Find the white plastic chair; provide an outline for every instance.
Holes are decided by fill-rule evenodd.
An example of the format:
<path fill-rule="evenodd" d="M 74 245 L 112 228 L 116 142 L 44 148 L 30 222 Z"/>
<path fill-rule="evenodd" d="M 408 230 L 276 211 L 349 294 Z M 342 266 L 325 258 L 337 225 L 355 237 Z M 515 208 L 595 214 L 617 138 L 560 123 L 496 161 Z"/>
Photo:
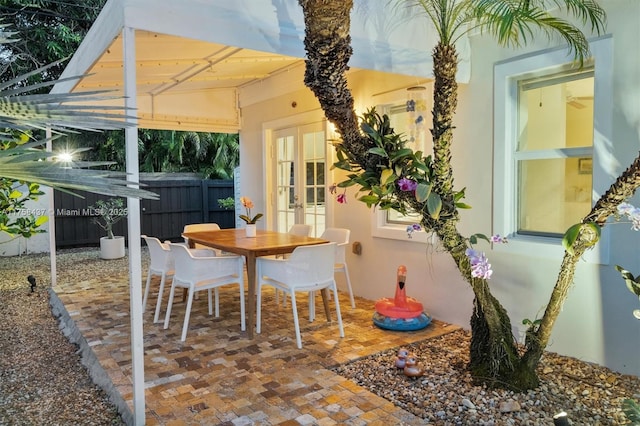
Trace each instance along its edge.
<path fill-rule="evenodd" d="M 311 233 L 312 229 L 312 226 L 307 224 L 295 224 L 290 227 L 288 232 L 289 234 L 308 237 Z M 279 302 L 279 292 L 276 288 L 275 292 L 275 296 L 276 304 L 280 303 Z M 288 254 L 276 255 L 276 258 L 287 258 L 291 255 L 287 253 Z M 286 293 L 283 299 L 283 306 L 286 306 Z"/>
<path fill-rule="evenodd" d="M 256 332 L 261 333 L 261 313 L 262 287 L 269 285 L 290 295 L 296 335 L 297 348 L 302 348 L 295 292 L 313 292 L 327 288 L 333 290 L 339 328 L 340 337 L 344 337 L 344 332 L 334 274 L 335 242 L 317 245 L 297 247 L 288 259 L 274 259 L 261 257 L 257 259 L 257 271 L 258 283 L 256 321 Z"/>
<path fill-rule="evenodd" d="M 346 248 L 349 244 L 350 230 L 343 228 L 326 228 L 320 238 L 326 240 L 336 243 L 336 247 L 334 271 L 344 273 L 346 281 L 352 308 L 356 307 L 347 265 L 346 260 Z"/>
<path fill-rule="evenodd" d="M 239 285 L 241 321 L 241 331 L 246 330 L 245 317 L 245 306 L 244 289 L 243 258 L 239 256 L 213 256 L 210 250 L 200 250 L 188 249 L 182 244 L 170 244 L 170 249 L 175 259 L 175 272 L 171 288 L 164 324 L 164 329 L 168 328 L 176 286 L 189 289 L 181 340 L 185 342 L 194 294 L 199 291 L 208 290 L 209 315 L 212 315 L 212 298 L 211 289 L 215 291 L 215 316 L 219 318 L 219 305 L 218 288 L 224 285 L 234 283 Z"/>
<path fill-rule="evenodd" d="M 192 232 L 204 232 L 208 231 L 221 230 L 220 226 L 216 223 L 198 223 L 194 224 L 188 224 L 183 227 L 183 233 Z M 196 243 L 193 247 L 199 249 L 206 248 L 206 246 Z M 218 256 L 222 254 L 220 250 L 210 249 L 215 251 Z M 188 239 L 184 237 L 185 243 L 189 244 L 188 243 Z"/>
<path fill-rule="evenodd" d="M 165 283 L 166 278 L 174 275 L 174 259 L 169 248 L 169 244 L 160 242 L 158 238 L 143 235 L 141 236 L 145 241 L 149 250 L 150 260 L 149 269 L 146 282 L 143 300 L 143 312 L 146 308 L 150 289 L 150 283 L 152 275 L 160 275 L 161 278 L 153 323 L 158 322 Z"/>

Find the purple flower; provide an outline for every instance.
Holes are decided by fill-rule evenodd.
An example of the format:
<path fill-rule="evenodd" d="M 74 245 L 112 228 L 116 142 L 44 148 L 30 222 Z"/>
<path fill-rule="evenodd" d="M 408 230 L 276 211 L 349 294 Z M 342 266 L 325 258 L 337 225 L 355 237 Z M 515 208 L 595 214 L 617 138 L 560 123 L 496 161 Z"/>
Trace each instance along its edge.
<path fill-rule="evenodd" d="M 337 202 L 341 204 L 345 204 L 347 201 L 346 197 L 346 193 L 342 193 L 337 195 Z"/>
<path fill-rule="evenodd" d="M 416 223 L 417 224 L 408 225 L 406 229 L 407 234 L 408 238 L 412 238 L 412 233 L 416 231 L 420 231 L 422 229 L 421 225 Z"/>
<path fill-rule="evenodd" d="M 408 191 L 406 192 L 415 191 L 417 187 L 417 182 L 414 181 L 406 178 L 401 178 L 398 182 L 399 189 L 402 191 Z"/>
<path fill-rule="evenodd" d="M 490 241 L 493 243 L 504 243 L 504 244 L 508 243 L 507 238 L 508 237 L 503 237 L 498 234 L 494 235 L 493 234 L 490 238 Z"/>
<path fill-rule="evenodd" d="M 491 269 L 491 264 L 489 264 L 485 254 L 469 248 L 464 252 L 468 257 L 470 261 L 472 270 L 471 273 L 472 277 L 485 279 L 489 280 L 493 272 Z"/>
<path fill-rule="evenodd" d="M 329 190 L 330 194 L 335 194 L 337 191 L 337 186 L 334 182 L 334 184 L 330 185 Z"/>

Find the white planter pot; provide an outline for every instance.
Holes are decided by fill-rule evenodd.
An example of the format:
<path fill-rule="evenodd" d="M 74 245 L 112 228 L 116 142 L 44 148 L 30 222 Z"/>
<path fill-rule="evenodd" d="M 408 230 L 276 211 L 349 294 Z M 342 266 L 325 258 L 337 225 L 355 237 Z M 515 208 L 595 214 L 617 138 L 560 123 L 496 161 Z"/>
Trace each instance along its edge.
<path fill-rule="evenodd" d="M 108 237 L 101 237 L 100 242 L 100 257 L 103 259 L 116 259 L 124 257 L 125 253 L 125 238 L 122 236 L 117 236 L 110 240 Z"/>
<path fill-rule="evenodd" d="M 245 229 L 247 238 L 248 237 L 256 237 L 256 225 L 254 224 L 247 224 Z"/>

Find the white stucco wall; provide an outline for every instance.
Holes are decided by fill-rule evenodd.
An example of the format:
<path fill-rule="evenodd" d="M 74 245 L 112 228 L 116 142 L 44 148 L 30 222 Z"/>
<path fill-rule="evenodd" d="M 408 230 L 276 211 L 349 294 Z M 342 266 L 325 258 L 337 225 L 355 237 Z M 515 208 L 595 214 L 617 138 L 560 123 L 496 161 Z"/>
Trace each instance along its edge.
<path fill-rule="evenodd" d="M 610 265 L 598 265 L 581 262 L 576 272 L 575 284 L 554 329 L 548 350 L 604 365 L 625 373 L 640 374 L 640 323 L 630 315 L 637 302 L 612 266 L 619 263 L 640 274 L 639 250 L 640 234 L 629 232 L 627 226 L 615 225 L 611 233 Z M 402 264 L 408 267 L 408 294 L 422 301 L 427 311 L 439 320 L 468 327 L 472 309 L 473 293 L 459 275 L 452 261 L 434 245 L 372 237 L 374 213 L 353 198 L 355 191 L 349 191 L 347 205 L 336 205 L 333 226 L 351 228 L 351 241 L 360 241 L 363 249 L 360 256 L 347 252 L 354 293 L 371 301 L 371 310 L 376 299 L 393 295 L 397 267 Z M 536 45 L 517 51 L 500 48 L 489 38 L 478 35 L 471 38 L 472 68 L 470 84 L 461 86 L 453 150 L 456 187 L 467 187 L 467 201 L 474 208 L 461 213 L 460 229 L 467 235 L 478 232 L 491 233 L 492 216 L 493 110 L 493 69 L 495 63 L 512 57 L 549 48 L 551 44 L 544 38 Z M 631 0 L 617 1 L 602 1 L 608 12 L 608 30 L 613 36 L 615 48 L 614 65 L 613 155 L 620 161 L 619 171 L 625 169 L 640 147 L 640 59 L 634 52 L 640 39 L 640 3 Z M 495 273 L 491 281 L 492 291 L 508 310 L 517 336 L 523 332 L 521 323 L 524 318 L 534 319 L 541 316 L 558 274 L 561 257 L 529 256 L 506 252 L 487 251 Z M 242 155 L 242 193 L 254 196 L 259 207 L 264 200 L 256 183 L 262 179 L 263 163 L 257 154 L 262 150 L 261 122 L 276 119 L 281 114 L 291 114 L 315 108 L 316 104 L 302 90 L 292 97 L 284 94 L 272 101 L 243 108 Z M 371 95 L 382 91 L 354 73 L 350 81 L 359 112 L 380 102 L 380 98 Z M 388 89 L 407 87 L 397 81 L 386 83 Z M 298 104 L 296 111 L 291 110 L 289 103 L 295 99 Z M 341 180 L 334 172 L 333 181 Z"/>

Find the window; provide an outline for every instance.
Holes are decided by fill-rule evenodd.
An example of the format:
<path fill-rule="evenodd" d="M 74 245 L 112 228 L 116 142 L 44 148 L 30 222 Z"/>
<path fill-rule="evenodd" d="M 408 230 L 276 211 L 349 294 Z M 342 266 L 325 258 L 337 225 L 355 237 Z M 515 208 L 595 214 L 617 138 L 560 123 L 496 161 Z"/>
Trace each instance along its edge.
<path fill-rule="evenodd" d="M 403 134 L 408 142 L 407 147 L 430 155 L 431 151 L 429 140 L 430 133 L 429 128 L 431 108 L 431 85 L 426 86 L 414 86 L 407 88 L 404 94 L 405 100 L 400 99 L 396 102 L 376 106 L 376 112 L 388 115 L 392 126 L 397 134 Z M 417 214 L 403 215 L 393 210 L 380 211 L 376 210 L 376 219 L 373 226 L 373 235 L 380 237 L 407 240 L 406 225 L 420 222 L 421 216 Z M 410 241 L 425 242 L 427 238 L 426 233 L 416 233 Z"/>
<path fill-rule="evenodd" d="M 612 53 L 612 40 L 607 36 L 590 42 L 592 57 L 581 70 L 570 62 L 566 49 L 555 49 L 516 58 L 496 64 L 494 71 L 494 205 L 493 232 L 511 237 L 507 249 L 498 245 L 493 249 L 539 256 L 558 257 L 562 255 L 561 237 L 569 226 L 577 222 L 590 210 L 593 200 L 606 190 L 609 184 L 599 159 L 611 141 L 612 81 L 611 75 Z M 608 237 L 605 230 L 600 244 L 586 256 L 587 260 L 608 263 Z"/>
<path fill-rule="evenodd" d="M 517 174 L 516 196 L 517 202 L 517 233 L 527 235 L 537 235 L 561 237 L 565 231 L 589 212 L 591 205 L 592 172 L 585 165 L 592 160 L 593 132 L 593 68 L 577 72 L 569 71 L 531 79 L 518 80 L 517 126 L 518 134 L 514 156 Z"/>

